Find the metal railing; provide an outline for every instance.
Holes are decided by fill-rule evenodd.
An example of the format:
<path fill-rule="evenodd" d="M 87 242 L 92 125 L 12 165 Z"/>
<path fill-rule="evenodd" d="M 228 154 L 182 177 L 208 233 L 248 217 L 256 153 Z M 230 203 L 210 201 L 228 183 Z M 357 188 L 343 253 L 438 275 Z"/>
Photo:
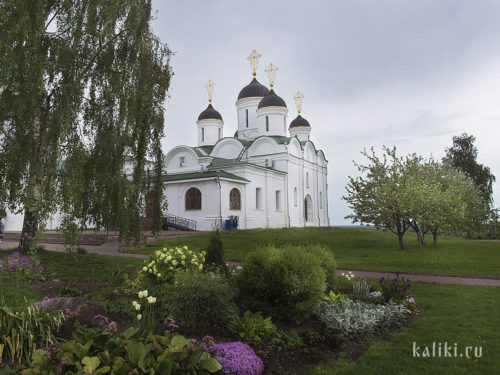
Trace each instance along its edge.
<path fill-rule="evenodd" d="M 197 224 L 195 220 L 190 219 L 171 214 L 166 214 L 163 218 L 163 230 L 167 230 L 171 228 L 188 231 L 196 231 Z"/>

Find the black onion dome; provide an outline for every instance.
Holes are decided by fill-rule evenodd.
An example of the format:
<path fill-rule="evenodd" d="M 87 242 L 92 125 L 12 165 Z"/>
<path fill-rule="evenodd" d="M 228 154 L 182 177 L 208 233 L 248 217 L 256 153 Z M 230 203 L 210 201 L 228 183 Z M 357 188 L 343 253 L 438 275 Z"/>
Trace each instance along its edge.
<path fill-rule="evenodd" d="M 310 126 L 309 122 L 300 115 L 298 115 L 290 124 L 289 128 L 298 127 L 310 127 Z"/>
<path fill-rule="evenodd" d="M 210 103 L 207 108 L 202 112 L 200 114 L 198 118 L 198 120 L 215 119 L 222 120 L 222 116 L 217 110 L 216 111 Z"/>
<path fill-rule="evenodd" d="M 275 94 L 274 90 L 271 89 L 267 95 L 259 102 L 258 109 L 266 107 L 283 107 L 287 108 L 285 101 L 282 98 Z"/>
<path fill-rule="evenodd" d="M 251 97 L 262 97 L 266 96 L 269 92 L 269 89 L 257 81 L 256 78 L 252 78 L 254 79 L 246 86 L 241 90 L 238 96 L 238 100 Z"/>

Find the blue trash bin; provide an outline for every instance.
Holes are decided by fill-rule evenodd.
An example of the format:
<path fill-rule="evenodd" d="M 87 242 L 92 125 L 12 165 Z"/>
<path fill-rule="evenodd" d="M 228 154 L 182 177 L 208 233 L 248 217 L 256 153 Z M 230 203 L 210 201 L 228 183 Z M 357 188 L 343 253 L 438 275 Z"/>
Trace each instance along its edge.
<path fill-rule="evenodd" d="M 232 221 L 232 229 L 237 229 L 238 227 L 238 219 L 237 221 L 236 219 Z"/>
<path fill-rule="evenodd" d="M 233 224 L 232 220 L 226 220 L 225 223 L 225 230 L 232 230 L 233 226 Z"/>

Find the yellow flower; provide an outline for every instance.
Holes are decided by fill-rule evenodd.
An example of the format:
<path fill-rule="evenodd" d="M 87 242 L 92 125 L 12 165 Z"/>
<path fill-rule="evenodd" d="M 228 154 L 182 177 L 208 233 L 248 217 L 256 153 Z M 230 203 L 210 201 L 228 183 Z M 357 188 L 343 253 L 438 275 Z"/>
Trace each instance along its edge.
<path fill-rule="evenodd" d="M 161 273 L 157 273 L 157 277 L 160 278 L 162 276 Z"/>
<path fill-rule="evenodd" d="M 181 265 L 185 266 L 185 264 L 186 264 L 184 260 L 182 260 L 181 263 Z"/>
<path fill-rule="evenodd" d="M 186 246 L 183 247 L 184 250 L 188 250 L 188 247 Z"/>
<path fill-rule="evenodd" d="M 168 269 L 173 270 L 174 268 L 172 266 Z"/>
<path fill-rule="evenodd" d="M 165 259 L 164 262 L 166 264 L 168 264 L 168 259 Z"/>
<path fill-rule="evenodd" d="M 142 314 L 138 314 L 137 316 L 137 320 L 141 320 L 142 318 Z"/>
<path fill-rule="evenodd" d="M 200 270 L 202 270 L 203 269 L 203 265 L 200 264 L 198 268 Z"/>
<path fill-rule="evenodd" d="M 178 263 L 178 261 L 177 260 L 173 260 L 172 263 L 175 267 Z"/>
<path fill-rule="evenodd" d="M 147 272 L 147 268 L 145 265 L 143 268 L 144 273 L 145 272 Z"/>
<path fill-rule="evenodd" d="M 183 255 L 180 257 L 184 260 L 187 258 L 185 257 L 187 256 Z"/>

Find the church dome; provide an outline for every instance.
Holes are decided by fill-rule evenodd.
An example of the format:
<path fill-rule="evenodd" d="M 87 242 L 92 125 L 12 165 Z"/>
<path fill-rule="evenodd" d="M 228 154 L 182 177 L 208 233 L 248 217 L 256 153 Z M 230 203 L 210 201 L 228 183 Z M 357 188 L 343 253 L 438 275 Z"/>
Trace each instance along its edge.
<path fill-rule="evenodd" d="M 290 124 L 289 128 L 298 127 L 310 127 L 310 125 L 308 121 L 300 115 L 298 115 Z"/>
<path fill-rule="evenodd" d="M 238 100 L 246 98 L 255 97 L 262 97 L 266 96 L 269 92 L 269 89 L 265 86 L 259 83 L 256 79 L 257 78 L 253 78 L 253 80 L 246 86 L 241 90 L 238 96 Z"/>
<path fill-rule="evenodd" d="M 202 112 L 200 114 L 198 118 L 198 121 L 202 120 L 213 119 L 217 119 L 222 121 L 222 117 L 220 113 L 216 110 L 213 108 L 212 104 L 209 104 L 207 108 Z"/>
<path fill-rule="evenodd" d="M 260 101 L 258 105 L 258 109 L 266 107 L 282 107 L 287 108 L 285 101 L 280 97 L 271 89 L 267 95 Z"/>

